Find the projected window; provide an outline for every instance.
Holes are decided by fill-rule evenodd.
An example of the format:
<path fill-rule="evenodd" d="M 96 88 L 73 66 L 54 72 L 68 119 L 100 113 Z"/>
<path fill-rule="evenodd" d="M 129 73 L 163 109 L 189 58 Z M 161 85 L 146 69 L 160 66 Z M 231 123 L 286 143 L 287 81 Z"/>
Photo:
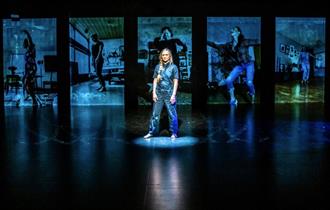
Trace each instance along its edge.
<path fill-rule="evenodd" d="M 177 96 L 177 104 L 191 104 L 191 78 L 192 56 L 192 45 L 191 41 L 192 33 L 192 17 L 138 17 L 138 67 L 136 70 L 136 76 L 138 83 L 137 91 L 138 95 L 139 105 L 147 105 L 152 103 L 152 85 L 155 68 L 160 61 L 159 56 L 160 52 L 165 48 L 167 48 L 172 52 L 173 62 L 178 68 L 179 78 L 179 86 Z"/>
<path fill-rule="evenodd" d="M 240 103 L 255 103 L 259 101 L 259 88 L 258 90 L 259 80 L 258 76 L 260 73 L 261 57 L 260 48 L 261 44 L 260 37 L 260 17 L 208 17 L 207 22 L 207 41 L 208 63 L 208 104 L 227 104 L 236 105 Z"/>
<path fill-rule="evenodd" d="M 123 58 L 124 52 L 124 27 L 123 23 L 124 19 L 121 17 L 106 17 L 102 18 L 70 18 L 70 64 L 71 86 L 71 105 L 124 105 L 124 62 Z"/>
<path fill-rule="evenodd" d="M 275 90 L 275 103 L 298 103 L 323 102 L 324 98 L 324 83 L 325 61 L 325 18 L 276 18 L 276 29 L 275 76 L 276 81 Z"/>
<path fill-rule="evenodd" d="M 56 19 L 21 19 L 17 20 L 7 19 L 3 19 L 3 39 L 4 73 L 4 82 L 5 86 L 4 91 L 4 98 L 5 106 L 40 106 L 57 104 L 57 91 L 58 93 L 57 74 L 58 70 L 48 58 L 55 57 L 56 59 Z"/>

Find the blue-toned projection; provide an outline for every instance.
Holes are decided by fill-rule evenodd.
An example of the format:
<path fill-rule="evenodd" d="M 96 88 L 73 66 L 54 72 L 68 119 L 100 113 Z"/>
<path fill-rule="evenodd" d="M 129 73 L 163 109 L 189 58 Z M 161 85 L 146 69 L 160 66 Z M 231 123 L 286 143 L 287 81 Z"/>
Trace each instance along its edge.
<path fill-rule="evenodd" d="M 152 83 L 155 66 L 159 63 L 159 54 L 162 49 L 167 48 L 172 52 L 174 65 L 175 63 L 179 71 L 179 86 L 177 96 L 177 104 L 191 104 L 191 78 L 192 56 L 192 44 L 191 40 L 192 36 L 192 17 L 138 17 L 138 66 L 135 73 L 138 83 L 137 87 L 138 101 L 139 105 L 150 105 L 152 101 Z"/>
<path fill-rule="evenodd" d="M 207 22 L 207 41 L 208 63 L 208 104 L 227 104 L 236 105 L 242 103 L 254 103 L 259 102 L 259 91 L 258 87 L 259 83 L 259 76 L 261 69 L 261 53 L 260 48 L 261 44 L 260 33 L 260 17 L 208 17 Z"/>
<path fill-rule="evenodd" d="M 57 53 L 56 48 L 56 19 L 3 19 L 3 37 L 4 81 L 4 102 L 5 106 L 34 106 L 57 105 L 57 98 L 58 86 L 57 75 L 58 69 L 55 62 Z"/>
<path fill-rule="evenodd" d="M 124 105 L 124 62 L 123 58 L 124 52 L 124 19 L 121 17 L 113 17 L 109 18 L 70 18 L 70 64 L 71 86 L 71 105 Z"/>
<path fill-rule="evenodd" d="M 282 18 L 276 18 L 276 43 L 275 47 L 276 51 L 275 68 L 275 77 L 276 81 L 275 90 L 275 103 L 300 103 L 323 102 L 324 94 L 325 57 L 325 18 Z"/>

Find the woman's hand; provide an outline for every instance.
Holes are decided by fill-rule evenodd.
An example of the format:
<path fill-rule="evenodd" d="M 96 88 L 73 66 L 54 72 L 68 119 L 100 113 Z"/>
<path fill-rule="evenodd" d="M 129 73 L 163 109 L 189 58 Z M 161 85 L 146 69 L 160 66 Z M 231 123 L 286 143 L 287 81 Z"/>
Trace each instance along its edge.
<path fill-rule="evenodd" d="M 153 94 L 153 101 L 156 102 L 157 102 L 158 98 L 156 93 L 154 91 Z"/>
<path fill-rule="evenodd" d="M 176 102 L 176 97 L 172 95 L 170 99 L 171 104 L 175 104 Z"/>
<path fill-rule="evenodd" d="M 99 64 L 100 58 L 101 57 L 96 57 L 95 60 L 95 64 Z"/>

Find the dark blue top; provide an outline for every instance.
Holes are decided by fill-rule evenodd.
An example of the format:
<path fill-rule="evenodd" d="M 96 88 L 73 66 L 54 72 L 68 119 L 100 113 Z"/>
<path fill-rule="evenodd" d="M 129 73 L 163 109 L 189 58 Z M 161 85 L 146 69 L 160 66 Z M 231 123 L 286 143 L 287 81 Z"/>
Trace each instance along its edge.
<path fill-rule="evenodd" d="M 155 68 L 153 76 L 153 78 L 157 78 L 157 75 L 160 74 L 161 78 L 158 84 L 157 85 L 156 90 L 157 92 L 161 91 L 164 92 L 164 91 L 172 93 L 173 91 L 173 85 L 174 87 L 173 79 L 179 79 L 178 70 L 177 66 L 174 64 L 169 64 L 169 63 L 164 65 L 164 69 L 162 70 L 160 70 L 160 65 L 158 64 Z"/>
<path fill-rule="evenodd" d="M 93 64 L 95 60 L 98 55 L 100 49 L 101 47 L 101 53 L 99 58 L 99 62 L 102 62 L 103 60 L 102 52 L 103 50 L 104 45 L 102 41 L 97 41 L 96 43 L 92 45 L 92 52 Z"/>

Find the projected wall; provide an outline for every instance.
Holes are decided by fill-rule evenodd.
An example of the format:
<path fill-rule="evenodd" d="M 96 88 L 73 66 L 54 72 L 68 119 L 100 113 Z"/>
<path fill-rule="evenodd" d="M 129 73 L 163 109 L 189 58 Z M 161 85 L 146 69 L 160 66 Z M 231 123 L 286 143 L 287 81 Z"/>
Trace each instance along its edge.
<path fill-rule="evenodd" d="M 3 19 L 3 29 L 4 83 L 4 100 L 5 106 L 33 106 L 56 105 L 58 88 L 57 77 L 56 57 L 56 19 Z"/>
<path fill-rule="evenodd" d="M 152 83 L 155 66 L 159 63 L 159 54 L 162 49 L 168 48 L 172 51 L 173 57 L 173 62 L 178 66 L 179 72 L 179 83 L 177 97 L 177 104 L 191 104 L 191 78 L 192 56 L 192 44 L 191 40 L 192 36 L 192 17 L 138 17 L 138 68 L 136 69 L 138 77 L 139 84 L 137 88 L 139 105 L 147 105 L 152 103 Z"/>
<path fill-rule="evenodd" d="M 70 64 L 71 86 L 71 105 L 124 105 L 124 62 L 123 58 L 124 52 L 124 30 L 123 23 L 124 19 L 121 17 L 106 17 L 102 18 L 70 18 Z"/>
<path fill-rule="evenodd" d="M 261 44 L 260 35 L 260 17 L 207 17 L 207 41 L 208 63 L 208 104 L 229 104 L 236 105 L 242 103 L 254 103 L 259 102 L 259 93 L 258 84 L 260 71 L 261 55 L 260 48 Z"/>
<path fill-rule="evenodd" d="M 275 90 L 275 103 L 298 103 L 323 102 L 324 98 L 324 83 L 325 61 L 325 18 L 293 18 L 276 18 L 276 40 L 275 77 L 276 81 Z"/>

